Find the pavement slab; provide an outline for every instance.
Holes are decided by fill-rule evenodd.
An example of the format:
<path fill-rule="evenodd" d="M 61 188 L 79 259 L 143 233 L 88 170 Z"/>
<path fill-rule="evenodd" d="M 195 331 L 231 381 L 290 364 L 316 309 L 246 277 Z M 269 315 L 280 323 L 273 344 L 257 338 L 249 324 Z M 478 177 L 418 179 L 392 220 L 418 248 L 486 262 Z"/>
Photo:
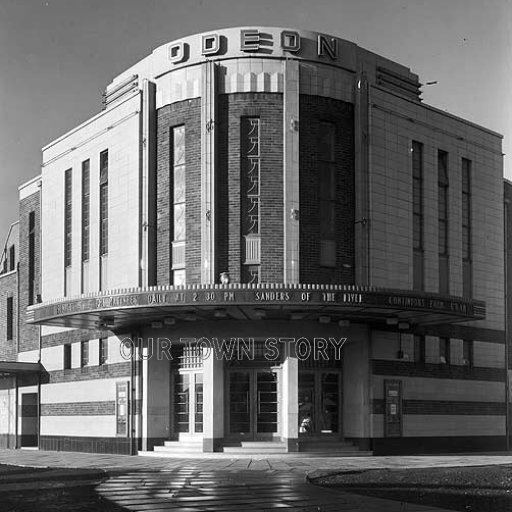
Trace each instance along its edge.
<path fill-rule="evenodd" d="M 135 457 L 119 455 L 13 450 L 0 450 L 0 497 L 19 490 L 21 499 L 24 484 L 44 492 L 50 487 L 59 486 L 62 481 L 84 487 L 84 497 L 88 488 L 104 506 L 103 510 L 157 511 L 172 510 L 200 512 L 207 511 L 270 511 L 282 509 L 306 512 L 435 512 L 443 509 L 415 504 L 358 495 L 334 489 L 319 488 L 308 483 L 308 476 L 356 470 L 392 468 L 420 468 L 512 464 L 512 454 L 454 455 L 430 456 L 295 458 L 290 460 L 285 457 L 219 458 L 207 457 L 203 459 L 156 457 Z M 32 509 L 39 511 L 54 510 L 49 503 L 47 508 Z"/>

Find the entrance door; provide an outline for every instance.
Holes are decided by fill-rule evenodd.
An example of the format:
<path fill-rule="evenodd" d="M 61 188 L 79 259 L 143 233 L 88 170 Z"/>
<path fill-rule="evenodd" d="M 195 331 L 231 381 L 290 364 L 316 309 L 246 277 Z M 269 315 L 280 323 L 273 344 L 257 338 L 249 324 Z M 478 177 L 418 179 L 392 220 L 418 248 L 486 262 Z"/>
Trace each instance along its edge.
<path fill-rule="evenodd" d="M 20 443 L 21 447 L 37 447 L 38 443 L 38 393 L 21 393 L 21 411 L 20 424 L 21 430 Z"/>
<path fill-rule="evenodd" d="M 299 388 L 298 392 L 299 410 L 299 436 L 309 436 L 314 435 L 327 437 L 340 435 L 340 392 L 339 388 L 340 382 L 340 376 L 339 372 L 319 371 L 299 372 Z"/>
<path fill-rule="evenodd" d="M 174 432 L 194 434 L 203 432 L 203 373 L 195 372 L 179 372 L 175 373 L 174 384 Z"/>
<path fill-rule="evenodd" d="M 229 435 L 239 439 L 256 440 L 272 439 L 278 435 L 278 376 L 276 371 L 265 369 L 239 369 L 228 372 L 228 411 L 227 418 Z"/>

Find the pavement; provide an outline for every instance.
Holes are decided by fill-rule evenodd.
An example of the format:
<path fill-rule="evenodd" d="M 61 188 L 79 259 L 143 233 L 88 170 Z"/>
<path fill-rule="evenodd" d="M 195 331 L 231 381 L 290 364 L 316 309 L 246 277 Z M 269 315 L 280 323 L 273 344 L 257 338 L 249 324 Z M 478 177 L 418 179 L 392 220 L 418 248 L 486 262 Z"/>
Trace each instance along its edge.
<path fill-rule="evenodd" d="M 321 488 L 308 483 L 308 477 L 354 470 L 393 468 L 416 468 L 512 464 L 512 454 L 508 453 L 477 455 L 473 454 L 420 456 L 297 458 L 275 457 L 231 458 L 193 458 L 143 457 L 103 454 L 89 454 L 69 452 L 47 452 L 35 450 L 0 450 L 0 464 L 23 466 L 16 468 L 0 467 L 0 498 L 18 493 L 20 500 L 31 491 L 43 492 L 61 488 L 70 489 L 89 485 L 96 498 L 100 499 L 104 510 L 201 512 L 200 511 L 272 511 L 280 508 L 304 512 L 346 511 L 351 512 L 440 512 L 440 508 L 363 496 L 332 489 Z M 50 504 L 48 510 L 70 510 Z M 47 510 L 38 505 L 37 510 Z"/>

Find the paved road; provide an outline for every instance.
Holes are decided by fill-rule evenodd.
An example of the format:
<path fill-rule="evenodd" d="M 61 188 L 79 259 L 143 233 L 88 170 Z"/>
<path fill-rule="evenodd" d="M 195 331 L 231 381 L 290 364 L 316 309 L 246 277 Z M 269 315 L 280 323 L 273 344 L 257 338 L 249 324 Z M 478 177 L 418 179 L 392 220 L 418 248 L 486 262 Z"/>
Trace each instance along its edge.
<path fill-rule="evenodd" d="M 30 470 L 0 473 L 0 498 L 3 493 L 24 492 L 65 487 L 66 489 L 88 484 L 96 499 L 100 498 L 106 510 L 201 512 L 199 511 L 269 511 L 281 508 L 305 512 L 349 511 L 354 512 L 438 512 L 442 509 L 368 497 L 317 487 L 306 482 L 306 474 L 358 469 L 462 466 L 512 463 L 512 455 L 464 456 L 365 457 L 316 459 L 316 458 L 295 459 L 277 458 L 222 459 L 210 458 L 184 459 L 53 452 L 0 450 L 0 463 L 52 469 L 48 470 Z M 51 504 L 45 509 L 38 503 L 38 510 L 51 510 Z M 78 468 L 69 471 L 56 468 Z"/>

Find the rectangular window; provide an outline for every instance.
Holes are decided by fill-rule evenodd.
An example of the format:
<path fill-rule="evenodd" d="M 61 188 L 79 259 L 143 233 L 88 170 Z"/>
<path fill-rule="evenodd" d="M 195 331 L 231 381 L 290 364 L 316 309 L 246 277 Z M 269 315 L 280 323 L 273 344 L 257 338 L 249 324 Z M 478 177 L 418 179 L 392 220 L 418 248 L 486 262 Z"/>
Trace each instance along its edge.
<path fill-rule="evenodd" d="M 89 341 L 82 341 L 81 344 L 81 352 L 80 363 L 81 367 L 86 367 L 89 363 Z"/>
<path fill-rule="evenodd" d="M 320 212 L 319 219 L 320 247 L 320 266 L 334 269 L 336 265 L 336 195 L 337 191 L 336 182 L 335 151 L 335 137 L 336 127 L 334 123 L 326 122 L 320 122 L 320 132 L 318 149 L 319 153 L 319 208 Z"/>
<path fill-rule="evenodd" d="M 100 338 L 99 341 L 99 365 L 103 365 L 107 363 L 108 359 L 108 338 Z"/>
<path fill-rule="evenodd" d="M 439 338 L 439 362 L 443 364 L 450 364 L 450 338 Z"/>
<path fill-rule="evenodd" d="M 12 244 L 9 248 L 9 271 L 14 271 L 15 269 L 16 264 L 15 261 L 15 246 L 13 245 Z"/>
<path fill-rule="evenodd" d="M 418 290 L 423 290 L 424 286 L 424 274 L 423 269 L 424 265 L 423 250 L 424 241 L 423 238 L 423 144 L 416 141 L 412 141 L 412 176 L 413 188 L 412 192 L 413 200 L 413 289 Z"/>
<path fill-rule="evenodd" d="M 242 257 L 242 282 L 259 282 L 259 267 L 261 259 L 260 252 L 260 185 L 261 145 L 260 137 L 261 125 L 259 117 L 243 117 L 241 121 L 241 213 Z"/>
<path fill-rule="evenodd" d="M 65 231 L 64 236 L 65 246 L 64 261 L 65 267 L 70 267 L 72 262 L 72 169 L 65 170 L 65 194 L 64 201 L 65 205 L 64 220 L 64 227 Z"/>
<path fill-rule="evenodd" d="M 449 294 L 449 266 L 448 243 L 449 202 L 448 189 L 449 182 L 448 179 L 448 153 L 440 150 L 438 152 L 438 242 L 439 264 L 439 293 Z"/>
<path fill-rule="evenodd" d="M 14 316 L 14 311 L 13 296 L 7 297 L 6 312 L 6 340 L 13 340 Z"/>
<path fill-rule="evenodd" d="M 466 366 L 473 366 L 474 358 L 473 344 L 473 340 L 465 340 L 467 339 L 463 340 L 463 364 Z"/>
<path fill-rule="evenodd" d="M 28 293 L 29 291 L 28 304 L 33 305 L 35 301 L 35 212 L 31 211 L 29 214 L 29 222 L 28 245 Z"/>
<path fill-rule="evenodd" d="M 173 202 L 173 227 L 174 235 L 172 247 L 172 259 L 173 285 L 185 285 L 185 251 L 186 229 L 186 157 L 185 134 L 185 126 L 181 125 L 172 128 L 172 142 Z"/>
<path fill-rule="evenodd" d="M 72 358 L 71 357 L 71 344 L 67 344 L 63 345 L 63 368 L 66 369 L 71 369 Z"/>
<path fill-rule="evenodd" d="M 82 217 L 81 221 L 82 227 L 82 245 L 81 250 L 82 254 L 81 256 L 82 262 L 89 260 L 90 238 L 90 160 L 85 160 L 82 164 Z"/>
<path fill-rule="evenodd" d="M 462 157 L 462 248 L 463 270 L 463 296 L 468 297 L 472 297 L 472 258 L 471 235 L 471 161 Z"/>
<path fill-rule="evenodd" d="M 108 255 L 108 150 L 100 152 L 100 256 Z"/>
<path fill-rule="evenodd" d="M 414 335 L 414 358 L 415 362 L 424 363 L 426 362 L 426 353 L 425 336 L 421 335 Z"/>

